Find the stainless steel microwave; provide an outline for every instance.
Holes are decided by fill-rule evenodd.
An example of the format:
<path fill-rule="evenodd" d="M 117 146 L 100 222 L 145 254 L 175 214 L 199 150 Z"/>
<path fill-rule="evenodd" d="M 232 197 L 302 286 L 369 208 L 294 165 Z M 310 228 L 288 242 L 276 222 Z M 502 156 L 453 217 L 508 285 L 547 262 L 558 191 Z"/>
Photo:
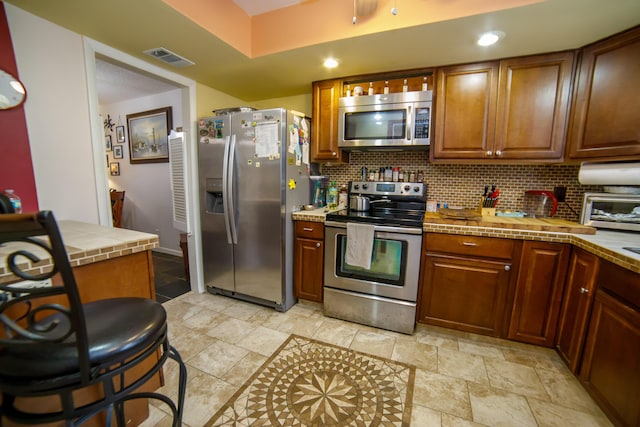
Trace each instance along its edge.
<path fill-rule="evenodd" d="M 340 148 L 348 150 L 401 149 L 426 149 L 430 143 L 430 132 L 432 101 L 432 91 L 416 91 L 399 93 L 343 97 L 339 99 L 338 136 L 338 144 Z"/>
<path fill-rule="evenodd" d="M 640 195 L 632 194 L 602 193 L 585 193 L 583 201 L 583 206 L 581 216 L 581 223 L 598 228 L 603 228 L 617 230 L 628 230 L 640 232 Z"/>

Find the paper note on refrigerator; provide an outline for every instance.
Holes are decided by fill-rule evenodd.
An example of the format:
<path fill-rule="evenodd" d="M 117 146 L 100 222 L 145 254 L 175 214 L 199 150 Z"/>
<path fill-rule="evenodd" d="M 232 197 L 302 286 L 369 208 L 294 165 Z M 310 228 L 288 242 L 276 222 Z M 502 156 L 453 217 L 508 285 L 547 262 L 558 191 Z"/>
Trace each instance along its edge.
<path fill-rule="evenodd" d="M 258 123 L 255 128 L 255 151 L 257 157 L 266 157 L 275 156 L 279 153 L 278 146 L 278 134 L 279 124 L 276 122 L 267 122 L 263 123 Z"/>

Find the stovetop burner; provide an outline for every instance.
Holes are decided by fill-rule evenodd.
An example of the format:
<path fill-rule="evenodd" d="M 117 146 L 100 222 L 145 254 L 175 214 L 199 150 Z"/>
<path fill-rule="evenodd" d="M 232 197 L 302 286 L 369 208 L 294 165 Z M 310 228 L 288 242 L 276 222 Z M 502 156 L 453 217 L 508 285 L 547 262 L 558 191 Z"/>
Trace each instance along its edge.
<path fill-rule="evenodd" d="M 419 183 L 385 182 L 351 182 L 349 186 L 349 195 L 360 195 L 371 198 L 370 209 L 366 211 L 357 211 L 350 209 L 329 213 L 326 217 L 326 221 L 347 222 L 351 221 L 387 225 L 410 227 L 422 227 L 426 204 L 426 184 Z"/>

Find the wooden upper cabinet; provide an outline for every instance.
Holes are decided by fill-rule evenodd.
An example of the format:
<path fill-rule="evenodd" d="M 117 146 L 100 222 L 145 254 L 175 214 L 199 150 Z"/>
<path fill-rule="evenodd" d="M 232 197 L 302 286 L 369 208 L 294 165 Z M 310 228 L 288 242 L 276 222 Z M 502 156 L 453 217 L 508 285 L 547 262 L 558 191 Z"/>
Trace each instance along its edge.
<path fill-rule="evenodd" d="M 348 159 L 348 154 L 341 152 L 338 147 L 338 101 L 340 96 L 342 83 L 341 80 L 326 80 L 313 83 L 312 133 L 312 161 L 319 162 L 340 162 Z"/>
<path fill-rule="evenodd" d="M 432 160 L 457 159 L 518 160 L 561 161 L 564 153 L 564 140 L 567 126 L 574 58 L 574 52 L 555 53 L 510 59 L 494 62 L 442 68 L 437 71 L 437 98 L 435 112 L 435 141 L 432 147 Z"/>
<path fill-rule="evenodd" d="M 498 61 L 489 63 L 455 66 L 438 69 L 436 75 L 436 95 L 434 139 L 431 149 L 432 159 L 463 159 L 484 158 L 493 145 L 499 65 Z"/>
<path fill-rule="evenodd" d="M 500 62 L 500 75 L 498 97 L 494 156 L 498 158 L 521 159 L 538 159 L 561 160 L 564 153 L 564 143 L 568 120 L 574 57 L 574 52 L 558 53 L 505 60 Z"/>
<path fill-rule="evenodd" d="M 570 158 L 578 159 L 607 160 L 636 159 L 640 158 L 640 78 L 640 26 L 632 30 L 591 45 L 584 48 L 577 73 L 572 116 L 567 153 Z"/>

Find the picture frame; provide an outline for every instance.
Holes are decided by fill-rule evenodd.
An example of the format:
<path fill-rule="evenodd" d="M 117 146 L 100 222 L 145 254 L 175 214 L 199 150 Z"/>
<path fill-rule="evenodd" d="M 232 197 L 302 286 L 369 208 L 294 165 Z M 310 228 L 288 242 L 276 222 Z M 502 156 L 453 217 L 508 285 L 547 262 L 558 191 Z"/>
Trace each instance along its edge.
<path fill-rule="evenodd" d="M 112 140 L 111 135 L 105 135 L 105 145 L 106 151 L 111 151 L 112 149 Z"/>
<path fill-rule="evenodd" d="M 113 176 L 119 176 L 120 174 L 120 169 L 119 162 L 110 162 L 109 167 L 110 175 Z"/>
<path fill-rule="evenodd" d="M 156 109 L 127 115 L 127 119 L 130 163 L 132 164 L 169 162 L 169 155 L 168 136 L 172 126 L 172 107 L 165 107 Z"/>
<path fill-rule="evenodd" d="M 123 159 L 123 146 L 121 145 L 113 145 L 112 150 L 114 159 Z"/>
<path fill-rule="evenodd" d="M 124 126 L 116 126 L 116 142 L 120 144 L 124 143 L 125 141 L 125 133 Z"/>

